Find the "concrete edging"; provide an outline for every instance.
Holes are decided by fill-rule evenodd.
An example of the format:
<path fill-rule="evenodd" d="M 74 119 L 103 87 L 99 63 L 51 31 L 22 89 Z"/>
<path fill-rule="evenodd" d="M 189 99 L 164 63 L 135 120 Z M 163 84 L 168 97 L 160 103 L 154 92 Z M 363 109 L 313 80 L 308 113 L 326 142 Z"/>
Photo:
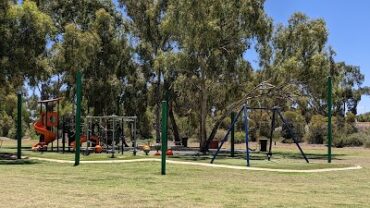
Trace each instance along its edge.
<path fill-rule="evenodd" d="M 362 169 L 362 167 L 358 165 L 356 166 L 340 168 L 332 168 L 314 169 L 306 170 L 284 169 L 263 168 L 253 167 L 249 167 L 239 166 L 227 165 L 215 164 L 203 163 L 191 162 L 181 161 L 167 160 L 167 163 L 172 164 L 188 165 L 208 167 L 217 168 L 223 168 L 241 170 L 245 170 L 264 171 L 271 172 L 294 173 L 312 173 L 329 172 L 338 171 L 355 170 Z M 146 158 L 144 159 L 121 160 L 97 161 L 80 161 L 81 164 L 105 164 L 124 163 L 147 162 L 159 162 L 162 160 L 154 158 Z M 43 161 L 61 163 L 70 164 L 74 164 L 74 161 L 63 160 L 43 158 L 34 157 L 30 157 L 30 159 Z"/>

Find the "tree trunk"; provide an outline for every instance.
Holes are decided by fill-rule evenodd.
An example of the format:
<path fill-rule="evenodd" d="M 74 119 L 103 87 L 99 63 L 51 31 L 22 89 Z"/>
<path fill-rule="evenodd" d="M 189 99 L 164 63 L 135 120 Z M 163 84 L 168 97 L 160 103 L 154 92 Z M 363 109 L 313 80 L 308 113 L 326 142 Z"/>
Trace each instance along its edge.
<path fill-rule="evenodd" d="M 200 127 L 199 131 L 200 147 L 200 151 L 204 153 L 208 150 L 207 135 L 206 123 L 207 117 L 207 112 L 208 114 L 207 108 L 208 96 L 206 87 L 205 80 L 202 80 L 200 92 Z"/>
<path fill-rule="evenodd" d="M 169 106 L 169 116 L 172 126 L 175 142 L 176 143 L 180 142 L 181 140 L 179 134 L 178 126 L 177 125 L 174 115 L 173 109 L 173 105 L 172 101 L 170 101 Z"/>
<path fill-rule="evenodd" d="M 161 74 L 161 70 L 159 70 L 158 73 L 158 77 L 156 89 L 156 94 L 155 92 L 156 97 L 156 101 L 155 116 L 155 124 L 156 138 L 156 142 L 159 143 L 160 141 L 160 109 L 161 101 L 160 90 Z"/>

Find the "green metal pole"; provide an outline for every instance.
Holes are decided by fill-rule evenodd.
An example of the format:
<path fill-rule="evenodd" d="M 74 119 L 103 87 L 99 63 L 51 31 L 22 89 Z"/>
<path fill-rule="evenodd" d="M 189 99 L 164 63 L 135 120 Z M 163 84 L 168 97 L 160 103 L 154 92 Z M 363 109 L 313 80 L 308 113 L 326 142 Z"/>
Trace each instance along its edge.
<path fill-rule="evenodd" d="M 80 71 L 78 71 L 76 77 L 76 94 L 77 98 L 76 103 L 76 112 L 75 117 L 76 115 L 75 122 L 75 127 L 76 131 L 75 136 L 75 164 L 73 165 L 78 166 L 80 163 L 80 144 L 81 124 L 81 103 L 82 97 L 81 99 L 82 89 L 82 80 L 81 76 L 82 76 Z"/>
<path fill-rule="evenodd" d="M 332 157 L 331 147 L 332 147 L 332 111 L 332 78 L 330 75 L 328 78 L 327 88 L 328 86 L 328 93 L 327 97 L 328 107 L 328 132 L 327 136 L 328 142 L 328 163 L 331 163 Z"/>
<path fill-rule="evenodd" d="M 168 112 L 168 108 L 167 101 L 162 101 L 162 132 L 161 139 L 162 143 L 161 148 L 162 155 L 161 156 L 161 173 L 162 175 L 166 175 L 166 161 L 167 143 L 167 126 Z"/>
<path fill-rule="evenodd" d="M 17 108 L 17 130 L 16 134 L 17 138 L 17 159 L 21 159 L 21 155 L 22 135 L 22 101 L 22 94 L 20 93 L 17 94 L 18 99 Z"/>
<path fill-rule="evenodd" d="M 234 137 L 235 133 L 235 125 L 233 125 L 231 131 L 231 157 L 235 157 L 235 135 Z M 235 118 L 236 113 L 234 112 L 232 112 L 231 115 L 231 122 L 233 122 Z"/>

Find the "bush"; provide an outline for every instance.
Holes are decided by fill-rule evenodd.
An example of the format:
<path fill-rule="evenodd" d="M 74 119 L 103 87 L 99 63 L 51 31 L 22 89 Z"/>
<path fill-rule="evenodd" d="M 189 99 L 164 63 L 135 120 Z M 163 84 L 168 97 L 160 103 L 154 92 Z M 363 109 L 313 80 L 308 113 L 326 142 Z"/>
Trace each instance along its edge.
<path fill-rule="evenodd" d="M 351 134 L 358 133 L 358 128 L 354 125 L 356 124 L 352 124 L 346 123 L 344 127 L 345 128 L 337 131 L 340 132 L 341 132 L 347 135 Z"/>
<path fill-rule="evenodd" d="M 291 139 L 295 136 L 298 140 L 298 142 L 301 142 L 303 137 L 305 133 L 305 120 L 303 116 L 293 111 L 288 111 L 284 113 L 285 120 L 288 122 L 282 126 L 281 136 L 284 138 L 284 142 L 287 139 Z M 289 129 L 290 127 L 290 131 Z"/>
<path fill-rule="evenodd" d="M 228 129 L 230 127 L 231 123 L 232 122 L 230 117 L 226 117 L 222 122 L 220 126 L 220 128 L 224 129 Z"/>
<path fill-rule="evenodd" d="M 257 126 L 255 121 L 251 120 L 247 121 L 249 122 L 249 131 L 248 133 L 250 142 L 251 141 L 257 141 L 258 136 L 257 135 Z"/>
<path fill-rule="evenodd" d="M 349 123 L 355 123 L 356 121 L 356 115 L 351 112 L 347 112 L 346 117 L 346 122 Z"/>
<path fill-rule="evenodd" d="M 367 139 L 364 144 L 365 149 L 366 148 L 370 148 L 370 139 Z"/>
<path fill-rule="evenodd" d="M 357 116 L 357 120 L 360 122 L 370 122 L 370 113 L 364 113 L 366 114 L 362 114 Z"/>
<path fill-rule="evenodd" d="M 339 148 L 346 147 L 355 147 L 364 145 L 364 141 L 367 139 L 369 142 L 370 140 L 370 136 L 364 133 L 354 133 L 354 134 L 339 136 L 341 137 L 334 137 L 333 144 L 334 146 Z"/>
<path fill-rule="evenodd" d="M 260 121 L 259 131 L 259 135 L 265 137 L 270 137 L 271 131 L 271 123 L 267 121 L 262 121 L 261 123 Z"/>
<path fill-rule="evenodd" d="M 327 132 L 327 124 L 326 119 L 324 116 L 318 115 L 314 115 L 313 117 L 312 115 L 311 121 L 309 125 L 309 130 L 306 136 L 306 139 L 308 143 L 313 144 L 323 144 L 326 138 Z"/>
<path fill-rule="evenodd" d="M 227 132 L 227 130 L 223 129 L 218 129 L 215 136 L 213 140 L 216 141 L 221 141 L 225 136 Z"/>
<path fill-rule="evenodd" d="M 139 132 L 142 137 L 146 139 L 151 138 L 152 136 L 152 131 L 154 130 L 153 125 L 150 119 L 151 116 L 149 111 L 146 111 L 143 115 L 139 117 Z"/>
<path fill-rule="evenodd" d="M 245 142 L 245 132 L 241 131 L 237 131 L 239 132 L 235 132 L 235 140 L 234 140 L 236 144 L 240 144 Z"/>

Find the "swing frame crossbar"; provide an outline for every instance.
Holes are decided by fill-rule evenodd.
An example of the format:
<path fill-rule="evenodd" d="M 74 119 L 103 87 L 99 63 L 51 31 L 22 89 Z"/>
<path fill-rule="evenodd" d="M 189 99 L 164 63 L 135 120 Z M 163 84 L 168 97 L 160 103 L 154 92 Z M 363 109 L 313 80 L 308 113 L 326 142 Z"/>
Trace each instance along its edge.
<path fill-rule="evenodd" d="M 249 138 L 248 133 L 249 129 L 248 122 L 248 110 L 259 110 L 272 111 L 271 128 L 269 139 L 269 149 L 267 155 L 268 162 L 270 161 L 272 156 L 272 149 L 273 131 L 274 133 L 276 119 L 280 118 L 280 119 L 287 128 L 288 132 L 293 135 L 292 139 L 296 145 L 305 161 L 309 164 L 309 161 L 306 155 L 300 145 L 297 136 L 284 117 L 281 112 L 280 107 L 267 108 L 263 107 L 250 107 L 244 104 L 232 121 L 225 135 L 213 156 L 210 163 L 213 164 L 221 149 L 224 143 L 228 141 L 229 134 L 232 132 L 239 117 L 243 114 L 243 121 L 245 133 L 246 156 L 247 166 L 250 167 L 250 159 Z"/>

